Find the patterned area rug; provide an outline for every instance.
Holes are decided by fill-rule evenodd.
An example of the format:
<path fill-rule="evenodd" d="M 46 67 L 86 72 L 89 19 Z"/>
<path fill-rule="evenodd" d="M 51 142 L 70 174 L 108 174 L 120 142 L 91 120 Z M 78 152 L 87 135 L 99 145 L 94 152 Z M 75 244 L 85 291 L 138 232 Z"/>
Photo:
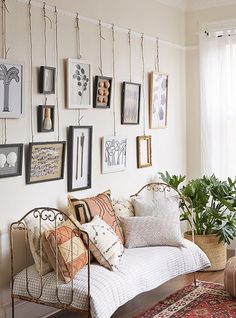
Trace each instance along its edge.
<path fill-rule="evenodd" d="M 205 318 L 236 318 L 236 298 L 231 297 L 223 288 L 222 284 L 217 284 L 205 282 L 198 282 L 198 286 L 196 288 L 191 284 L 178 291 L 156 305 L 142 314 L 134 317 L 133 318 Z"/>

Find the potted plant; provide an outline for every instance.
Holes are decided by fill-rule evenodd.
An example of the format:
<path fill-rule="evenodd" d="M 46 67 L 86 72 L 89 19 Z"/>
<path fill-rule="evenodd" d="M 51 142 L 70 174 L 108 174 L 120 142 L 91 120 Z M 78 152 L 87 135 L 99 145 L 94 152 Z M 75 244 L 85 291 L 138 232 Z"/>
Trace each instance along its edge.
<path fill-rule="evenodd" d="M 185 176 L 170 175 L 167 171 L 165 174 L 159 173 L 161 178 L 165 183 L 169 184 L 181 192 L 184 196 L 192 201 L 193 213 L 193 222 L 194 226 L 195 242 L 207 255 L 210 260 L 212 265 L 209 271 L 224 269 L 226 262 L 226 247 L 235 236 L 236 238 L 236 178 L 234 181 L 229 178 L 225 181 L 221 181 L 213 175 L 209 177 L 205 176 L 192 180 L 185 185 L 181 185 L 185 180 Z M 191 212 L 181 205 L 182 210 L 181 215 L 181 221 L 187 221 L 191 226 Z M 191 232 L 186 232 L 184 236 L 188 239 L 192 239 Z"/>

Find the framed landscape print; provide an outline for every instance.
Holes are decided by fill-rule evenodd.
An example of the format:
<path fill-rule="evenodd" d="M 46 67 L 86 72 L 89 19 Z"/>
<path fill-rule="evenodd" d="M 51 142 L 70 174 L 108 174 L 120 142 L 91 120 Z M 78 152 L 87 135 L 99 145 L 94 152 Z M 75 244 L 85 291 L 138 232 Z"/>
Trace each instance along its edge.
<path fill-rule="evenodd" d="M 151 140 L 151 136 L 138 136 L 137 139 L 137 167 L 140 168 L 148 167 L 152 166 L 152 155 Z"/>
<path fill-rule="evenodd" d="M 63 179 L 64 171 L 65 146 L 66 143 L 63 140 L 58 142 L 46 142 L 30 143 L 29 146 L 28 157 L 26 169 L 26 183 L 29 184 L 41 182 L 51 181 L 61 179 Z"/>
<path fill-rule="evenodd" d="M 40 75 L 39 88 L 39 92 L 45 94 L 55 94 L 55 83 L 56 69 L 55 67 L 41 66 L 40 69 Z"/>
<path fill-rule="evenodd" d="M 0 178 L 19 176 L 22 174 L 22 166 L 23 148 L 23 144 L 3 144 L 5 145 L 0 145 Z"/>
<path fill-rule="evenodd" d="M 141 88 L 141 84 L 134 83 L 128 82 L 123 82 L 122 91 L 122 101 L 121 120 L 121 124 L 139 124 L 140 114 L 140 102 Z"/>
<path fill-rule="evenodd" d="M 68 143 L 68 192 L 91 188 L 92 150 L 92 126 L 69 126 Z"/>
<path fill-rule="evenodd" d="M 116 136 L 107 136 L 102 138 L 102 173 L 110 173 L 114 172 L 123 171 L 126 169 L 126 165 L 127 145 L 127 139 L 126 137 Z"/>
<path fill-rule="evenodd" d="M 94 105 L 93 103 L 94 108 L 110 108 L 111 106 L 111 102 L 112 82 L 112 78 L 110 77 L 99 76 L 95 76 L 94 95 Z"/>
<path fill-rule="evenodd" d="M 38 132 L 53 132 L 54 130 L 54 117 L 55 109 L 54 105 L 42 105 L 38 106 Z"/>
<path fill-rule="evenodd" d="M 160 73 L 156 71 L 155 71 L 150 74 L 150 85 L 149 108 L 149 120 L 150 128 L 165 128 L 167 125 L 167 112 L 168 90 L 168 75 Z"/>
<path fill-rule="evenodd" d="M 20 118 L 23 113 L 23 64 L 18 63 L 10 60 L 0 59 L 0 118 Z"/>
<path fill-rule="evenodd" d="M 69 58 L 71 59 L 67 59 L 67 107 L 70 109 L 86 109 L 92 107 L 92 88 L 91 63 L 77 59 L 73 59 Z"/>

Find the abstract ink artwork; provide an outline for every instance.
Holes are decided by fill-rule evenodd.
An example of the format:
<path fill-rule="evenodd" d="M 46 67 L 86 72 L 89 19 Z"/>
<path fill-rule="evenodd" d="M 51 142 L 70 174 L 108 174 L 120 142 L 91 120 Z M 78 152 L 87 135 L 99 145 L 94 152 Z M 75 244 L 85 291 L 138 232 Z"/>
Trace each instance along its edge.
<path fill-rule="evenodd" d="M 0 59 L 0 118 L 19 118 L 22 116 L 23 112 L 23 65 L 18 63 L 13 62 L 9 60 Z"/>
<path fill-rule="evenodd" d="M 23 144 L 3 144 L 5 145 L 0 145 L 0 178 L 16 176 L 18 176 L 22 174 L 22 166 L 23 148 Z"/>
<path fill-rule="evenodd" d="M 77 59 L 68 59 L 67 62 L 67 107 L 73 109 L 84 109 L 92 107 L 92 94 L 91 71 L 91 64 L 87 62 Z"/>
<path fill-rule="evenodd" d="M 148 167 L 152 166 L 152 153 L 151 136 L 150 136 L 144 135 L 146 136 L 138 136 L 137 139 L 137 167 L 140 168 Z"/>
<path fill-rule="evenodd" d="M 95 76 L 94 95 L 94 102 L 93 104 L 94 108 L 110 108 L 111 106 L 111 100 L 112 82 L 112 78 L 110 77 L 99 76 Z"/>
<path fill-rule="evenodd" d="M 92 152 L 92 126 L 69 126 L 68 145 L 68 192 L 91 188 L 91 174 Z"/>
<path fill-rule="evenodd" d="M 122 93 L 122 103 L 121 120 L 121 124 L 139 124 L 140 112 L 140 102 L 141 88 L 141 84 L 139 84 L 128 82 L 123 82 Z"/>
<path fill-rule="evenodd" d="M 28 158 L 27 162 L 28 164 L 26 168 L 26 183 L 28 184 L 54 180 L 63 179 L 64 169 L 65 145 L 65 141 L 60 141 L 58 142 L 46 142 L 30 143 L 29 145 Z"/>
<path fill-rule="evenodd" d="M 54 130 L 54 113 L 55 108 L 54 105 L 42 105 L 38 106 L 38 132 L 53 132 Z"/>
<path fill-rule="evenodd" d="M 126 169 L 126 162 L 127 142 L 127 138 L 119 136 L 111 136 L 107 137 L 103 137 L 102 142 L 102 173 L 110 173 L 115 172 L 122 171 Z"/>
<path fill-rule="evenodd" d="M 150 74 L 150 92 L 149 101 L 150 99 L 149 108 L 149 120 L 150 128 L 165 128 L 167 125 L 167 110 L 168 88 L 168 75 L 160 73 L 156 71 Z"/>
<path fill-rule="evenodd" d="M 41 66 L 40 69 L 40 75 L 39 88 L 39 92 L 45 94 L 55 94 L 55 83 L 56 69 L 55 67 Z"/>

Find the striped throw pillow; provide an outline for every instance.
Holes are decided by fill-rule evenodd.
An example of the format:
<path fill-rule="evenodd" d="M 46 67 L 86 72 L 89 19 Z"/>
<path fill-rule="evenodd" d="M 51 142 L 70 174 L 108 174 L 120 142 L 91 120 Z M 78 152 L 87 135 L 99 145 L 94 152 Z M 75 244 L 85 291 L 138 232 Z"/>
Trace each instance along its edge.
<path fill-rule="evenodd" d="M 44 232 L 43 241 L 43 245 L 49 261 L 55 271 L 57 267 L 56 263 L 58 263 L 58 273 L 59 277 L 67 283 L 71 281 L 79 270 L 83 268 L 87 264 L 88 260 L 88 255 L 87 250 L 82 240 L 79 236 L 78 228 L 80 225 L 77 220 L 70 216 L 73 222 L 69 219 L 63 223 L 55 229 Z M 74 222 L 76 226 L 72 223 Z"/>
<path fill-rule="evenodd" d="M 93 217 L 97 215 L 110 226 L 111 226 L 114 231 L 121 241 L 124 242 L 123 236 L 114 210 L 111 199 L 111 194 L 110 190 L 102 193 L 97 195 L 98 196 L 82 199 L 78 199 L 74 197 L 69 195 L 68 198 L 69 212 L 72 213 L 81 224 L 87 223 L 91 221 Z"/>

